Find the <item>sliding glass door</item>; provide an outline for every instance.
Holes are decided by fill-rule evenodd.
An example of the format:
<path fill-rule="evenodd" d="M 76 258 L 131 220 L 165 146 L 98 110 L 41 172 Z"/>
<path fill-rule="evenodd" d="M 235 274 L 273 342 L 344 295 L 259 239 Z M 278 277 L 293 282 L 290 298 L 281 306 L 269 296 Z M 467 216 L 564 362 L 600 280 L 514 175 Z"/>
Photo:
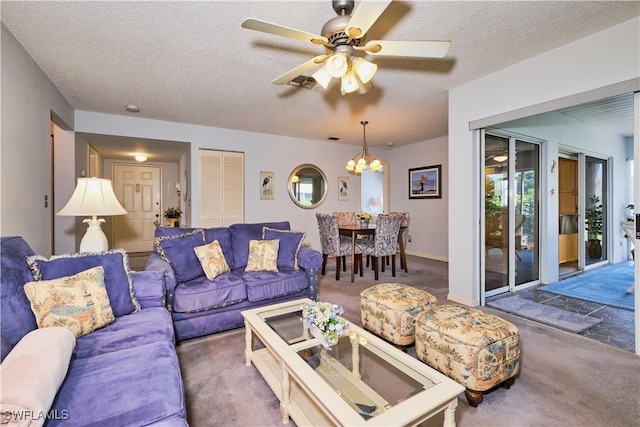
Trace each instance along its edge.
<path fill-rule="evenodd" d="M 501 134 L 486 133 L 484 140 L 484 246 L 483 255 L 484 285 L 485 297 L 514 290 L 517 286 L 539 281 L 539 230 L 540 146 L 536 143 Z"/>
<path fill-rule="evenodd" d="M 584 184 L 585 188 L 584 207 L 585 252 L 584 265 L 586 270 L 593 265 L 608 261 L 608 247 L 607 243 L 608 239 L 607 204 L 608 199 L 607 188 L 607 160 L 584 155 Z"/>

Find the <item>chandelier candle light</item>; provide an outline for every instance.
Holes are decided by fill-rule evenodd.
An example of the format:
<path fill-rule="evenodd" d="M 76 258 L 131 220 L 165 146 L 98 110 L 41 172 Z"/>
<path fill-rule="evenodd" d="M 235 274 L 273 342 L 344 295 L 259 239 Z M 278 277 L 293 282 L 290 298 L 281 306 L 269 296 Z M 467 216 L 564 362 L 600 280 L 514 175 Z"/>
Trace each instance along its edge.
<path fill-rule="evenodd" d="M 70 199 L 67 203 L 57 214 L 63 216 L 89 216 L 93 217 L 82 221 L 88 224 L 88 229 L 81 242 L 80 247 L 80 252 L 103 252 L 108 250 L 108 240 L 101 228 L 101 223 L 105 222 L 105 219 L 98 219 L 97 216 L 123 215 L 128 213 L 126 209 L 121 205 L 113 191 L 111 180 L 93 177 L 94 178 L 78 178 L 76 187 Z"/>
<path fill-rule="evenodd" d="M 376 171 L 382 170 L 383 167 L 380 161 L 376 158 L 368 153 L 367 149 L 366 138 L 366 126 L 369 122 L 365 120 L 360 122 L 363 126 L 363 141 L 362 145 L 363 149 L 361 154 L 356 154 L 352 159 L 347 162 L 346 169 L 350 171 L 355 171 L 355 173 L 362 173 L 362 171 L 368 168 L 373 172 L 378 172 Z"/>

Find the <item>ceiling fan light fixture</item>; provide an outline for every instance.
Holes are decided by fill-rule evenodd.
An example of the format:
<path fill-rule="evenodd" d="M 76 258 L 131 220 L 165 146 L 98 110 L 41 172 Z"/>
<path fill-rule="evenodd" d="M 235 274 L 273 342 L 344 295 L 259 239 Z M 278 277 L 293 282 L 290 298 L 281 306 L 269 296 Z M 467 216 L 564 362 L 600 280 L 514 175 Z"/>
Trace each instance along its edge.
<path fill-rule="evenodd" d="M 326 90 L 333 76 L 329 74 L 329 72 L 325 69 L 325 65 L 318 70 L 314 73 L 312 75 L 316 82 Z"/>
<path fill-rule="evenodd" d="M 341 92 L 343 95 L 347 93 L 351 93 L 359 89 L 359 85 L 356 76 L 354 72 L 350 70 L 342 76 Z"/>
<path fill-rule="evenodd" d="M 360 57 L 357 57 L 352 60 L 352 69 L 357 75 L 361 82 L 366 84 L 372 79 L 374 75 L 377 70 L 377 65 L 366 60 Z"/>
<path fill-rule="evenodd" d="M 342 52 L 337 52 L 329 58 L 326 62 L 325 66 L 327 71 L 331 76 L 336 78 L 341 77 L 348 71 L 348 59 L 346 54 Z"/>

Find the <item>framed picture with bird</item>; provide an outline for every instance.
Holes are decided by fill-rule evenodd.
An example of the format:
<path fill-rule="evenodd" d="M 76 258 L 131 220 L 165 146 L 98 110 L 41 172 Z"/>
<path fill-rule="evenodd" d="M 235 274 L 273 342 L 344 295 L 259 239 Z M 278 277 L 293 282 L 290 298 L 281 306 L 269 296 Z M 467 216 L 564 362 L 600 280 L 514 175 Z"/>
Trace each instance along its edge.
<path fill-rule="evenodd" d="M 274 200 L 274 171 L 260 171 L 260 200 Z"/>
<path fill-rule="evenodd" d="M 339 176 L 338 179 L 338 188 L 339 186 L 338 192 L 339 200 L 341 201 L 345 201 L 349 200 L 349 177 L 347 176 Z"/>

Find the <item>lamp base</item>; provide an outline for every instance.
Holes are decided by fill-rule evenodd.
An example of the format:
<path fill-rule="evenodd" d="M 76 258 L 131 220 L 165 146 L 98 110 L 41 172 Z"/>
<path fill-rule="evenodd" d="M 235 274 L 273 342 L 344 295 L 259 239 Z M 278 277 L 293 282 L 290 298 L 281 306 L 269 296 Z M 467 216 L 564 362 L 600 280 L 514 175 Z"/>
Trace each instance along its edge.
<path fill-rule="evenodd" d="M 108 250 L 108 240 L 101 228 L 101 223 L 105 222 L 105 219 L 86 219 L 82 222 L 88 224 L 88 229 L 81 241 L 80 246 L 80 252 L 104 252 Z"/>

